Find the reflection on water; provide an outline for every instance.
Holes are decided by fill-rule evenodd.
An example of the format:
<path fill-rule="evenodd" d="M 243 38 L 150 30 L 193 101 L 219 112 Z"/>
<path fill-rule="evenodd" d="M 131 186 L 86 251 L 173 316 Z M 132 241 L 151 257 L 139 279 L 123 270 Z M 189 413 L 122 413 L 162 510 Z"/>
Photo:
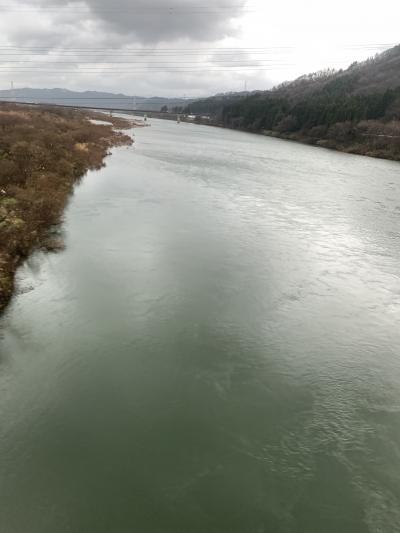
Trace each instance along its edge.
<path fill-rule="evenodd" d="M 136 146 L 116 149 L 103 170 L 89 174 L 77 190 L 65 218 L 67 249 L 58 255 L 35 254 L 19 272 L 19 290 L 0 327 L 0 530 L 8 533 L 121 532 L 160 533 L 379 532 L 400 531 L 400 361 L 400 243 L 399 238 L 400 184 L 398 164 L 336 153 L 249 134 L 154 120 L 151 128 L 136 130 Z"/>

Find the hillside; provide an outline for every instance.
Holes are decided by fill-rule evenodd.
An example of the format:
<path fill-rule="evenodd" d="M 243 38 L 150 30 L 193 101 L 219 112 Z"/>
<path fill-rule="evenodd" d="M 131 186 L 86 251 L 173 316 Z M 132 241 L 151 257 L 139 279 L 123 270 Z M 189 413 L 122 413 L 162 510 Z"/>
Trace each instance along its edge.
<path fill-rule="evenodd" d="M 310 96 L 319 91 L 323 91 L 331 94 L 350 95 L 363 95 L 381 92 L 391 89 L 395 89 L 400 86 L 400 45 L 399 45 L 361 63 L 355 62 L 346 70 L 335 71 L 331 69 L 303 76 L 294 81 L 285 83 L 273 89 L 273 93 L 282 97 L 287 97 L 294 100 L 300 100 L 306 96 Z"/>
<path fill-rule="evenodd" d="M 0 90 L 0 100 L 24 102 L 25 103 L 43 103 L 83 107 L 117 108 L 131 110 L 135 107 L 137 110 L 160 111 L 162 107 L 166 106 L 170 109 L 187 105 L 188 100 L 177 98 L 145 97 L 94 91 L 77 92 L 60 88 L 46 89 L 20 88 L 12 90 Z"/>
<path fill-rule="evenodd" d="M 260 92 L 259 90 L 255 92 L 232 92 L 220 94 L 188 103 L 183 111 L 187 114 L 200 115 L 207 115 L 215 117 L 221 115 L 223 108 L 228 105 L 231 105 Z"/>
<path fill-rule="evenodd" d="M 400 160 L 400 46 L 397 46 L 364 62 L 352 64 L 348 69 L 339 71 L 328 70 L 303 76 L 292 82 L 285 83 L 269 91 L 258 92 L 246 97 L 221 101 L 221 105 L 214 108 L 212 114 L 213 123 L 231 128 L 262 133 L 302 141 L 351 152 L 392 159 Z M 205 101 L 192 103 L 189 107 L 191 113 L 196 113 L 205 107 Z"/>

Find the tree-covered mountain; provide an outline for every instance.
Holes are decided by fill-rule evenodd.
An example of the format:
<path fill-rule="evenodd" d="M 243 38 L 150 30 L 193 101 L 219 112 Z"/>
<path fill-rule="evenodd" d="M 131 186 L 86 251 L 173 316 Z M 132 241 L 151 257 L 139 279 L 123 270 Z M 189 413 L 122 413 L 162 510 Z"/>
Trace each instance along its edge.
<path fill-rule="evenodd" d="M 239 102 L 252 95 L 259 93 L 261 91 L 249 92 L 245 92 L 234 92 L 224 93 L 198 100 L 193 101 L 187 104 L 184 110 L 185 114 L 200 115 L 204 115 L 216 117 L 220 115 L 224 107 Z"/>
<path fill-rule="evenodd" d="M 335 71 L 328 70 L 303 76 L 292 82 L 285 83 L 269 91 L 258 92 L 244 98 L 222 100 L 220 106 L 215 107 L 211 113 L 214 122 L 227 127 L 268 134 L 358 153 L 400 160 L 400 45 L 361 63 L 354 63 L 346 70 Z M 188 108 L 193 113 L 201 113 L 206 101 L 192 103 Z"/>

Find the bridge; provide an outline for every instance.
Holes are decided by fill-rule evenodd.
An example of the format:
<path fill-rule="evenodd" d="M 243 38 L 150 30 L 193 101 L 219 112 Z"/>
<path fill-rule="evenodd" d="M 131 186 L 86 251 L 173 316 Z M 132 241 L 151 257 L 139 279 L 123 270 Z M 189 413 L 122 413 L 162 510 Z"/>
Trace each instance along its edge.
<path fill-rule="evenodd" d="M 185 116 L 181 113 L 172 113 L 164 111 L 131 109 L 114 107 L 104 107 L 94 106 L 76 105 L 45 102 L 36 102 L 7 100 L 0 98 L 0 103 L 6 103 L 19 105 L 40 106 L 46 106 L 66 108 L 77 109 L 83 109 L 110 112 L 115 112 L 138 115 L 138 116 L 142 116 L 146 115 L 151 118 L 167 118 L 175 121 L 180 116 Z"/>

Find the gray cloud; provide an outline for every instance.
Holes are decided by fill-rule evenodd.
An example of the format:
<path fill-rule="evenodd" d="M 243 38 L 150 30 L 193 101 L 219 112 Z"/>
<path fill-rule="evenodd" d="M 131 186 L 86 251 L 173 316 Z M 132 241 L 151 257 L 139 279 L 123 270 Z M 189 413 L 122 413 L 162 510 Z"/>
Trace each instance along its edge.
<path fill-rule="evenodd" d="M 215 92 L 242 89 L 246 78 L 252 87 L 262 84 L 260 73 L 246 72 L 225 72 L 221 60 L 212 50 L 200 55 L 187 53 L 187 49 L 206 48 L 214 49 L 220 46 L 225 36 L 234 33 L 233 20 L 241 10 L 231 9 L 227 0 L 217 2 L 205 13 L 195 9 L 201 3 L 195 0 L 174 2 L 175 9 L 171 14 L 167 8 L 170 2 L 164 0 L 162 9 L 145 10 L 149 5 L 142 0 L 120 3 L 118 11 L 103 0 L 66 4 L 60 0 L 26 0 L 24 4 L 15 2 L 15 8 L 0 19 L 0 33 L 6 36 L 6 42 L 19 47 L 41 47 L 39 52 L 19 50 L 1 58 L 15 61 L 9 64 L 3 63 L 3 69 L 10 67 L 10 72 L 0 71 L 0 84 L 7 89 L 12 78 L 16 86 L 47 87 L 59 86 L 77 90 L 93 89 L 132 94 L 157 95 L 201 96 Z M 160 48 L 171 48 L 177 51 L 159 55 L 148 52 L 154 46 L 156 50 L 160 42 Z M 126 49 L 144 47 L 148 51 L 144 54 L 133 54 Z M 243 54 L 240 59 L 247 62 L 251 57 Z M 184 70 L 170 72 L 175 66 Z M 135 70 L 143 69 L 143 73 L 135 74 Z M 122 64 L 130 60 L 132 65 Z M 57 1 L 60 7 L 54 10 Z"/>
<path fill-rule="evenodd" d="M 156 4 L 150 3 L 146 0 L 119 0 L 117 4 L 110 3 L 109 0 L 85 0 L 85 2 L 72 2 L 66 6 L 64 0 L 39 0 L 36 4 L 48 9 L 49 6 L 60 5 L 60 15 L 67 14 L 75 9 L 76 15 L 81 15 L 85 6 L 90 10 L 91 18 L 96 21 L 101 22 L 104 32 L 109 31 L 117 33 L 122 37 L 128 37 L 145 45 L 172 42 L 180 40 L 188 40 L 200 42 L 216 41 L 236 34 L 236 30 L 232 22 L 242 14 L 242 9 L 237 3 L 234 7 L 229 0 L 216 0 L 212 3 L 207 2 L 206 5 L 198 0 L 159 0 Z"/>
<path fill-rule="evenodd" d="M 9 0 L 6 6 L 16 6 L 2 10 L 0 18 L 1 44 L 12 46 L 9 52 L 2 51 L 0 61 L 0 86 L 8 88 L 12 79 L 16 86 L 49 87 L 59 86 L 79 90 L 89 89 L 150 95 L 186 95 L 196 96 L 231 90 L 243 90 L 246 82 L 248 89 L 265 89 L 278 82 L 331 65 L 342 67 L 354 60 L 361 60 L 374 53 L 373 49 L 363 49 L 362 42 L 387 43 L 398 39 L 399 0 L 383 0 L 387 9 L 376 12 L 374 0 L 365 0 L 363 25 L 356 25 L 359 15 L 359 8 L 344 0 L 338 0 L 341 9 L 332 9 L 328 19 L 319 0 L 311 0 L 306 10 L 298 0 L 281 0 L 275 3 L 262 0 L 248 0 L 257 9 L 246 16 L 240 6 L 246 0 L 153 0 L 123 0 Z M 346 41 L 361 48 L 339 49 Z M 243 50 L 220 53 L 214 51 L 230 47 Z M 209 49 L 202 54 L 192 50 L 200 48 Z M 257 47 L 268 51 L 249 52 Z M 343 8 L 348 16 L 342 18 Z M 38 51 L 27 47 L 41 47 Z M 329 54 L 336 62 L 330 63 Z M 394 14 L 388 20 L 387 13 Z M 144 49 L 138 53 L 132 49 Z"/>

